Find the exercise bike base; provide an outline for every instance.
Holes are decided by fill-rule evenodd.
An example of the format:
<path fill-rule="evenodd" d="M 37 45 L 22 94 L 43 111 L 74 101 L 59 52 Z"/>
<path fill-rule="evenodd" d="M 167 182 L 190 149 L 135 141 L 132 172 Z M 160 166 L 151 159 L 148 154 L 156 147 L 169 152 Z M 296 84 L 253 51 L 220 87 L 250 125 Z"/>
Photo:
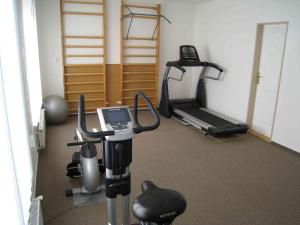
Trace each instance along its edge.
<path fill-rule="evenodd" d="M 69 196 L 65 196 L 72 199 L 74 207 L 75 206 L 84 206 L 102 203 L 105 203 L 106 201 L 104 186 L 101 186 L 101 189 L 97 192 L 83 192 L 82 193 L 81 188 L 77 188 L 69 189 L 71 193 Z"/>

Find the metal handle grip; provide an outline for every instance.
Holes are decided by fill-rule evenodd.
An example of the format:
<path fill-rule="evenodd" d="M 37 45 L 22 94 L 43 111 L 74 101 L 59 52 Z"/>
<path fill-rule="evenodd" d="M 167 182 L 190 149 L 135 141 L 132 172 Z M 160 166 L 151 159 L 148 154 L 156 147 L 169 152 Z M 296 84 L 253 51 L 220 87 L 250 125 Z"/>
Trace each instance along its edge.
<path fill-rule="evenodd" d="M 174 67 L 181 71 L 183 73 L 187 72 L 186 71 L 177 61 L 170 61 L 168 62 L 167 62 L 166 66 Z"/>
<path fill-rule="evenodd" d="M 83 145 L 89 143 L 101 143 L 101 140 L 93 140 L 89 141 L 77 142 L 67 143 L 67 146 L 78 146 Z"/>
<path fill-rule="evenodd" d="M 134 99 L 134 120 L 136 125 L 137 126 L 133 129 L 134 133 L 139 133 L 156 129 L 160 124 L 160 118 L 157 112 L 154 108 L 151 102 L 148 97 L 146 97 L 144 93 L 140 92 L 139 92 L 135 94 Z M 145 126 L 141 126 L 138 120 L 138 98 L 141 97 L 146 103 L 151 112 L 152 116 L 154 117 L 155 121 L 153 125 Z"/>

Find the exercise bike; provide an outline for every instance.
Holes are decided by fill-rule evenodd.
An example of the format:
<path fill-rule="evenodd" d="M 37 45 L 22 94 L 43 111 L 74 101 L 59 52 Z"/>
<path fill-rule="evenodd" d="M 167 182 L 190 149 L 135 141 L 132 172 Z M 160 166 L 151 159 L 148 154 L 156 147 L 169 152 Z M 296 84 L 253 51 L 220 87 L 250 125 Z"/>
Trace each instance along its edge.
<path fill-rule="evenodd" d="M 130 165 L 132 161 L 132 140 L 136 134 L 156 129 L 160 124 L 160 119 L 156 111 L 148 98 L 143 93 L 139 92 L 134 97 L 134 106 L 133 115 L 127 106 L 109 107 L 96 109 L 97 111 L 102 131 L 92 132 L 87 130 L 85 121 L 84 100 L 84 95 L 79 95 L 78 114 L 78 130 L 83 137 L 91 138 L 94 140 L 86 141 L 80 141 L 76 144 L 82 145 L 82 148 L 89 149 L 92 144 L 101 142 L 103 147 L 103 165 L 105 168 L 105 192 L 107 204 L 108 218 L 107 224 L 112 225 L 117 225 L 117 219 L 116 200 L 118 195 L 122 195 L 122 225 L 130 225 L 130 202 L 131 182 Z M 143 193 L 134 200 L 132 209 L 134 215 L 141 225 L 169 225 L 174 221 L 176 217 L 182 214 L 186 208 L 186 200 L 179 192 L 172 190 L 160 188 L 150 181 L 144 181 L 141 186 Z M 145 101 L 155 121 L 153 125 L 145 126 L 140 125 L 138 118 L 138 104 L 139 96 Z M 82 176 L 86 176 L 89 171 L 94 171 L 98 170 L 98 165 L 94 159 L 94 163 L 89 163 L 90 169 L 84 172 Z M 95 156 L 91 154 L 92 159 Z"/>

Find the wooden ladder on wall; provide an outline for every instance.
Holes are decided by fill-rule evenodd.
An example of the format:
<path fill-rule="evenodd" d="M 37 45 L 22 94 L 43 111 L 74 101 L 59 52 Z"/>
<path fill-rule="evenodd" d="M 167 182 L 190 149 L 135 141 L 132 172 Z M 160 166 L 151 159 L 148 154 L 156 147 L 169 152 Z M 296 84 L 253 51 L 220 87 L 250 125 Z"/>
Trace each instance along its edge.
<path fill-rule="evenodd" d="M 150 99 L 154 107 L 157 107 L 158 79 L 159 66 L 160 22 L 160 16 L 147 16 L 147 14 L 155 14 L 160 15 L 160 5 L 153 6 L 126 4 L 122 1 L 120 13 L 121 23 L 120 29 L 121 36 L 120 40 L 121 44 L 120 62 L 121 64 L 121 79 L 122 101 L 122 105 L 127 105 L 132 108 L 133 104 L 133 97 L 136 92 L 143 91 Z M 129 13 L 137 10 L 146 15 L 133 15 Z M 145 104 L 141 102 L 139 104 L 141 108 L 146 108 Z M 145 28 L 150 31 L 145 33 Z"/>
<path fill-rule="evenodd" d="M 64 97 L 69 106 L 70 113 L 77 113 L 77 103 L 79 94 L 84 94 L 85 98 L 85 108 L 87 112 L 95 112 L 96 108 L 106 106 L 107 102 L 106 97 L 106 79 L 105 56 L 106 51 L 105 46 L 105 0 L 82 1 L 60 0 L 61 26 L 61 31 L 63 71 L 64 93 Z M 80 30 L 76 29 L 80 26 Z"/>

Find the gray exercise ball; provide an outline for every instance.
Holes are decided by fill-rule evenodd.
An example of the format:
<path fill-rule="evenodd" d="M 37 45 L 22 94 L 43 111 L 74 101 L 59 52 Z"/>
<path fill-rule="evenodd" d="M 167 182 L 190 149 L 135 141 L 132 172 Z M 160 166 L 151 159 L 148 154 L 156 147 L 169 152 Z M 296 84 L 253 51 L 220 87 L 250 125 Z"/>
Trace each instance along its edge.
<path fill-rule="evenodd" d="M 47 124 L 54 125 L 63 123 L 67 119 L 69 111 L 68 106 L 64 99 L 60 96 L 54 95 L 53 95 L 46 97 L 43 101 L 43 107 L 45 110 L 46 114 L 46 118 Z"/>

